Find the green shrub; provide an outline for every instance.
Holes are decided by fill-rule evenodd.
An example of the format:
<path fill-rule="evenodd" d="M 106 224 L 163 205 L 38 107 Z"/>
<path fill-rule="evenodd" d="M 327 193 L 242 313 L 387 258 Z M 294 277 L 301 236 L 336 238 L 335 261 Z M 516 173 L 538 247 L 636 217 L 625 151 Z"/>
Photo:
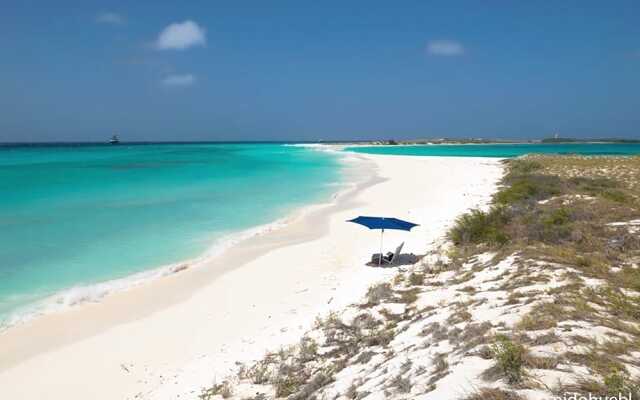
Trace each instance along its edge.
<path fill-rule="evenodd" d="M 509 175 L 502 181 L 508 186 L 497 192 L 494 196 L 494 200 L 497 204 L 506 205 L 511 205 L 515 203 L 526 201 L 535 201 L 545 199 L 561 193 L 561 181 L 559 177 L 550 175 L 535 175 L 513 176 Z"/>
<path fill-rule="evenodd" d="M 523 368 L 525 353 L 526 353 L 524 347 L 520 344 L 514 343 L 507 337 L 503 335 L 497 335 L 497 341 L 491 346 L 492 355 L 501 371 L 502 371 L 508 382 L 512 384 L 521 382 L 524 373 Z"/>
<path fill-rule="evenodd" d="M 594 195 L 596 195 L 607 189 L 614 188 L 618 186 L 616 182 L 608 178 L 600 177 L 593 178 L 585 177 L 574 177 L 569 179 L 569 182 L 574 185 L 577 190 L 583 192 Z"/>
<path fill-rule="evenodd" d="M 513 159 L 515 160 L 510 160 L 508 164 L 509 168 L 509 173 L 515 175 L 520 175 L 529 174 L 534 171 L 538 170 L 542 168 L 542 164 L 536 161 L 529 160 L 523 159 Z"/>
<path fill-rule="evenodd" d="M 570 223 L 572 219 L 570 211 L 566 207 L 562 207 L 551 211 L 543 220 L 543 225 L 549 227 L 553 226 L 564 225 Z"/>
<path fill-rule="evenodd" d="M 625 203 L 629 202 L 631 198 L 625 193 L 619 190 L 609 189 L 608 190 L 604 190 L 601 194 L 602 197 L 609 200 L 620 203 Z"/>
<path fill-rule="evenodd" d="M 625 382 L 626 380 L 624 375 L 619 371 L 614 370 L 608 375 L 604 377 L 604 383 L 607 389 L 607 393 L 620 393 L 626 391 L 626 387 Z"/>
<path fill-rule="evenodd" d="M 574 185 L 576 190 L 593 196 L 599 196 L 608 200 L 621 203 L 626 203 L 630 201 L 631 197 L 623 191 L 618 189 L 619 185 L 618 182 L 608 178 L 600 177 L 594 178 L 580 177 L 570 178 L 569 182 Z"/>
<path fill-rule="evenodd" d="M 484 212 L 476 209 L 459 217 L 456 221 L 454 226 L 449 233 L 449 238 L 457 245 L 463 245 L 485 243 L 492 245 L 504 245 L 509 241 L 509 237 L 503 229 L 509 219 L 505 210 L 500 207 L 494 207 L 488 212 Z"/>
<path fill-rule="evenodd" d="M 418 286 L 423 284 L 424 282 L 424 274 L 415 272 L 412 272 L 409 277 L 409 283 L 414 286 Z"/>

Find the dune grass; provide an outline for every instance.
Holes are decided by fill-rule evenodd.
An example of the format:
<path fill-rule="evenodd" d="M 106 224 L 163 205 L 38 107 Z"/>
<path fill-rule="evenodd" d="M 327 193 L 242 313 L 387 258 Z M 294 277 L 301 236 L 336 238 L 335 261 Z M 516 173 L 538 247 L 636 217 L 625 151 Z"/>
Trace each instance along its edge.
<path fill-rule="evenodd" d="M 587 352 L 571 352 L 543 358 L 528 355 L 523 345 L 504 336 L 498 339 L 491 348 L 491 355 L 495 362 L 494 371 L 501 372 L 506 381 L 512 384 L 521 383 L 527 368 L 552 369 L 564 361 L 587 367 L 592 377 L 571 385 L 560 385 L 557 391 L 567 393 L 617 394 L 619 390 L 636 393 L 637 385 L 630 377 L 624 365 L 635 352 L 640 351 L 640 280 L 640 231 L 628 222 L 640 219 L 640 157 L 530 156 L 506 162 L 507 171 L 488 211 L 473 210 L 459 218 L 448 235 L 457 247 L 451 254 L 464 259 L 455 261 L 459 265 L 474 255 L 489 250 L 505 255 L 518 253 L 521 258 L 547 263 L 549 269 L 563 271 L 573 283 L 547 291 L 552 301 L 538 302 L 514 327 L 514 333 L 546 332 L 537 339 L 539 345 L 559 340 L 553 332 L 563 321 L 580 322 L 608 328 L 625 335 L 625 339 L 603 342 L 581 341 L 590 348 Z M 511 290 L 506 304 L 520 304 L 523 299 L 512 290 L 548 280 L 547 276 L 534 274 L 526 265 L 521 265 L 503 290 Z M 584 279 L 596 279 L 598 286 L 584 285 Z"/>

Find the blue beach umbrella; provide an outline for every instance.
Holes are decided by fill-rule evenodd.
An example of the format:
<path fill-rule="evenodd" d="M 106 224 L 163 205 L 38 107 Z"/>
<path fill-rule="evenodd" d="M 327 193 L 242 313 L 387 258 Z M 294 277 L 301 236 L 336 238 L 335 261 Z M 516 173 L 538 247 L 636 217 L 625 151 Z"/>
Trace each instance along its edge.
<path fill-rule="evenodd" d="M 370 229 L 381 229 L 380 253 L 379 266 L 381 263 L 382 258 L 383 238 L 384 230 L 389 229 L 409 231 L 414 227 L 419 225 L 414 223 L 395 218 L 384 217 L 359 216 L 359 217 L 346 221 L 359 224 L 367 227 Z"/>

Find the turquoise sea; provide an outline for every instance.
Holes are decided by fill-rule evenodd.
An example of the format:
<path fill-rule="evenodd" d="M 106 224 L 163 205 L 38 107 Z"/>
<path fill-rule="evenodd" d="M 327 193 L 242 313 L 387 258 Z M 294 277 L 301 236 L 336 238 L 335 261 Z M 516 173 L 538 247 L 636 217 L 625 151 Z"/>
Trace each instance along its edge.
<path fill-rule="evenodd" d="M 421 156 L 447 156 L 470 157 L 498 157 L 502 158 L 515 157 L 530 153 L 551 154 L 611 155 L 631 155 L 640 154 L 640 143 L 573 143 L 569 144 L 475 144 L 453 145 L 422 145 L 400 146 L 371 146 L 349 147 L 345 150 L 356 152 L 378 154 Z"/>
<path fill-rule="evenodd" d="M 0 326 L 11 324 L 16 317 L 99 298 L 110 291 L 165 271 L 162 267 L 215 252 L 243 233 L 274 222 L 301 206 L 329 200 L 342 184 L 343 168 L 342 156 L 335 152 L 319 151 L 311 147 L 276 144 L 229 143 L 223 144 L 67 145 L 0 146 Z M 527 153 L 640 154 L 640 144 L 500 145 L 447 145 L 350 147 L 347 151 L 370 153 L 424 156 L 465 156 L 512 157 Z"/>
<path fill-rule="evenodd" d="M 276 221 L 295 209 L 313 202 L 328 201 L 340 182 L 340 157 L 334 153 L 280 144 L 181 144 L 129 145 L 123 144 L 118 146 L 90 145 L 62 146 L 0 146 L 0 296 L 0 319 L 9 324 L 17 312 L 23 313 L 47 299 L 62 305 L 101 296 L 109 288 L 104 286 L 87 289 L 100 282 L 108 282 L 196 257 L 221 245 L 233 234 Z"/>

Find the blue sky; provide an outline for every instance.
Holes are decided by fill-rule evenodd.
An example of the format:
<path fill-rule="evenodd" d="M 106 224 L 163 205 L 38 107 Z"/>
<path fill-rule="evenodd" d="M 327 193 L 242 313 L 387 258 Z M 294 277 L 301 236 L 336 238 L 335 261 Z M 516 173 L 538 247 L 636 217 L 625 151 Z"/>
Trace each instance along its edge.
<path fill-rule="evenodd" d="M 156 1 L 39 1 L 4 1 L 0 21 L 0 141 L 102 141 L 116 131 L 126 140 L 291 140 L 453 137 L 540 138 L 556 132 L 569 137 L 640 137 L 640 3 L 636 1 L 363 1 L 192 1 L 187 3 Z"/>

